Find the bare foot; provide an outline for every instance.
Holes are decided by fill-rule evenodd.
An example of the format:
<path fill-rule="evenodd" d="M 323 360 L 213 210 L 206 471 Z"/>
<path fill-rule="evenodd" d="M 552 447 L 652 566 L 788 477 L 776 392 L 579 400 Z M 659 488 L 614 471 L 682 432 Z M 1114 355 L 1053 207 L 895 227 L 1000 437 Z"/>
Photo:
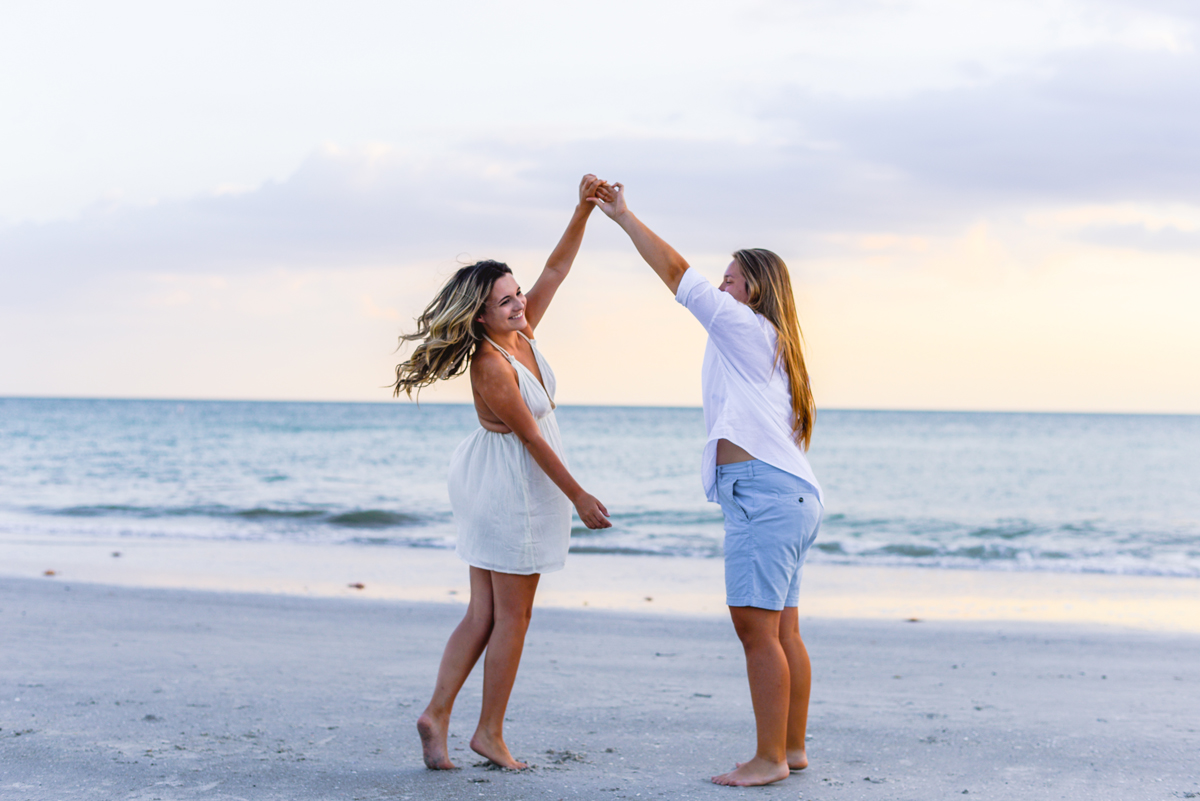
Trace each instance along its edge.
<path fill-rule="evenodd" d="M 451 770 L 457 767 L 449 760 L 447 742 L 447 728 L 444 721 L 438 721 L 426 712 L 421 715 L 416 723 L 422 744 L 424 762 L 427 768 L 435 770 Z"/>
<path fill-rule="evenodd" d="M 482 730 L 477 730 L 470 741 L 470 746 L 472 750 L 503 768 L 517 770 L 527 768 L 527 764 L 516 760 L 511 754 L 502 739 L 493 737 Z"/>
<path fill-rule="evenodd" d="M 804 770 L 808 765 L 806 750 L 802 749 L 798 750 L 787 750 L 787 763 L 790 771 L 795 771 Z M 737 762 L 735 766 L 739 768 L 748 763 L 741 762 Z"/>
<path fill-rule="evenodd" d="M 712 783 L 728 786 L 753 786 L 764 785 L 779 781 L 788 777 L 790 772 L 785 762 L 773 762 L 757 757 L 749 761 L 741 764 L 733 771 L 712 777 Z"/>

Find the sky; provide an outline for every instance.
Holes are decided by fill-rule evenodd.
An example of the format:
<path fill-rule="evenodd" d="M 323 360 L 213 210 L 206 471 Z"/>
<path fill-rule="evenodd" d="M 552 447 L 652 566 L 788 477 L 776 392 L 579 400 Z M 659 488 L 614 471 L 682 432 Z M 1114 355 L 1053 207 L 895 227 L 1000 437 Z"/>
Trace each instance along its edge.
<path fill-rule="evenodd" d="M 828 408 L 1200 413 L 1200 6 L 1175 0 L 954 0 L 499 2 L 73 2 L 9 0 L 0 11 L 0 387 L 0 395 L 386 401 L 400 335 L 460 263 L 501 258 L 529 288 L 569 219 L 584 172 L 624 183 L 630 208 L 714 282 L 738 247 L 768 247 L 784 257 L 792 273 L 817 403 Z M 538 331 L 539 345 L 557 371 L 560 403 L 697 405 L 704 332 L 672 299 L 614 224 L 596 212 L 574 269 Z M 467 401 L 470 387 L 463 378 L 426 391 L 430 401 Z"/>

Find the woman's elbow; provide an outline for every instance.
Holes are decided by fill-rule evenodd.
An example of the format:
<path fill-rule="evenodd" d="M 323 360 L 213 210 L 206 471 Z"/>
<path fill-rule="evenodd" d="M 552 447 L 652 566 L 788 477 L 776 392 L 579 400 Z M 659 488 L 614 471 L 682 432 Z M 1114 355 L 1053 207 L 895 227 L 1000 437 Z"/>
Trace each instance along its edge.
<path fill-rule="evenodd" d="M 524 447 L 531 452 L 534 452 L 543 441 L 538 431 L 518 430 L 514 430 L 519 440 Z"/>

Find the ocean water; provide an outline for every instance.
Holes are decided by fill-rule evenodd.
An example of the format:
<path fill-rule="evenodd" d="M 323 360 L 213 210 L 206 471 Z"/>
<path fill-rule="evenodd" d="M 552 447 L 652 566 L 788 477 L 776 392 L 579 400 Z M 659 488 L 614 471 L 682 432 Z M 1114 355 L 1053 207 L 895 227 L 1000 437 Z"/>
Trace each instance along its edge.
<path fill-rule="evenodd" d="M 0 399 L 0 532 L 38 538 L 71 537 L 195 538 L 336 543 L 351 547 L 453 547 L 454 532 L 445 485 L 447 462 L 456 444 L 477 425 L 472 408 L 458 405 Z M 1200 576 L 1200 416 L 820 411 L 810 457 L 826 495 L 826 514 L 812 562 Z M 614 528 L 596 533 L 576 525 L 571 550 L 680 558 L 713 558 L 721 554 L 720 508 L 704 501 L 698 471 L 704 424 L 699 409 L 559 407 L 558 415 L 572 471 L 611 511 Z"/>

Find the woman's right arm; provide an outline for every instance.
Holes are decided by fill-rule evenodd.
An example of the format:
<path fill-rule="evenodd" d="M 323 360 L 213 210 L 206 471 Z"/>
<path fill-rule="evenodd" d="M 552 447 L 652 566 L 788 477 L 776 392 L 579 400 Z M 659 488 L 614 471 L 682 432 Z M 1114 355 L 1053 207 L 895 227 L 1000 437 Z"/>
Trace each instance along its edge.
<path fill-rule="evenodd" d="M 611 528 L 607 510 L 599 500 L 585 491 L 571 475 L 562 461 L 543 437 L 521 394 L 512 366 L 497 353 L 477 353 L 471 364 L 472 386 L 495 416 L 517 436 L 538 465 L 564 493 L 574 506 L 582 522 L 590 529 Z"/>
<path fill-rule="evenodd" d="M 590 199 L 625 230 L 642 256 L 676 296 L 677 300 L 693 314 L 709 334 L 710 340 L 729 361 L 733 369 L 741 371 L 752 381 L 769 381 L 774 369 L 775 355 L 751 309 L 715 287 L 696 273 L 689 274 L 686 284 L 683 277 L 689 270 L 689 264 L 670 246 L 633 215 L 626 207 L 622 183 L 603 184 L 595 190 L 596 196 Z"/>
<path fill-rule="evenodd" d="M 689 267 L 684 258 L 628 210 L 625 203 L 622 184 L 616 183 L 611 186 L 603 185 L 597 189 L 596 197 L 587 198 L 622 227 L 629 236 L 639 253 L 673 293 L 677 292 L 680 280 Z"/>

